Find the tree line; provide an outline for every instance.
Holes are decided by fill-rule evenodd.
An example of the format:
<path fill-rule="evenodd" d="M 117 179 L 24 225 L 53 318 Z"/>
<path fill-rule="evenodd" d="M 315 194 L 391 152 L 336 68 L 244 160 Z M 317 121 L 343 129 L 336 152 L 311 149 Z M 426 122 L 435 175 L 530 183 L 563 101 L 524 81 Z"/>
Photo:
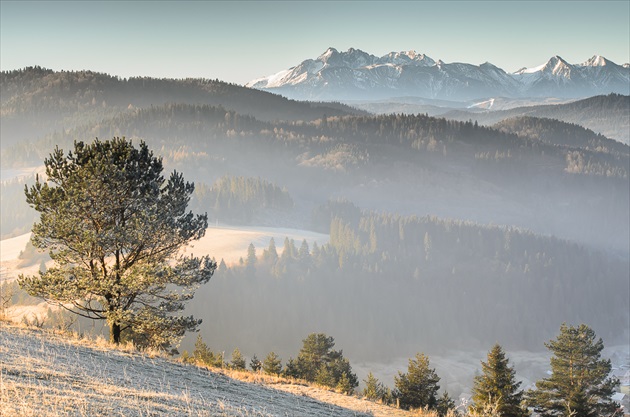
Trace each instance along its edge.
<path fill-rule="evenodd" d="M 434 411 L 439 417 L 464 415 L 471 417 L 529 417 L 532 411 L 546 417 L 594 417 L 613 416 L 622 409 L 611 398 L 620 381 L 609 376 L 611 369 L 611 361 L 600 357 L 604 346 L 601 338 L 597 339 L 592 329 L 584 324 L 575 327 L 562 323 L 558 336 L 544 345 L 553 353 L 550 361 L 551 371 L 549 377 L 537 381 L 535 387 L 526 391 L 520 388 L 522 382 L 516 381 L 516 372 L 502 346 L 497 343 L 488 352 L 486 361 L 481 361 L 481 372 L 474 377 L 471 402 L 459 405 L 444 389 L 440 395 L 440 378 L 431 366 L 429 357 L 421 352 L 409 360 L 406 372 L 399 371 L 394 378 L 394 388 L 390 389 L 369 372 L 363 381 L 364 389 L 357 391 L 359 382 L 343 352 L 334 350 L 334 338 L 323 333 L 312 333 L 305 338 L 296 359 L 290 358 L 283 367 L 281 357 L 271 350 L 261 363 L 255 354 L 250 359 L 249 368 L 252 372 L 305 381 L 329 388 L 348 395 L 360 395 L 369 400 L 408 410 Z M 193 353 L 183 352 L 180 360 L 185 363 L 218 368 L 228 368 L 240 371 L 247 371 L 247 362 L 239 349 L 235 348 L 228 363 L 222 352 L 213 352 L 199 334 Z"/>
<path fill-rule="evenodd" d="M 217 105 L 201 104 L 165 104 L 160 106 L 135 109 L 111 117 L 76 124 L 73 129 L 56 129 L 40 140 L 21 141 L 8 150 L 3 160 L 6 164 L 29 163 L 53 144 L 65 145 L 86 137 L 136 136 L 149 141 L 152 146 L 172 148 L 176 147 L 189 153 L 201 149 L 207 152 L 209 146 L 234 146 L 236 138 L 250 146 L 259 146 L 261 142 L 281 148 L 291 148 L 295 157 L 309 151 L 312 156 L 333 158 L 340 145 L 346 146 L 353 158 L 338 161 L 348 169 L 353 168 L 355 159 L 365 159 L 369 153 L 373 162 L 381 160 L 382 156 L 370 150 L 377 146 L 391 145 L 434 158 L 463 159 L 485 165 L 508 158 L 510 168 L 536 172 L 531 160 L 545 158 L 561 172 L 570 167 L 567 161 L 567 153 L 578 154 L 591 165 L 567 170 L 565 172 L 628 179 L 628 152 L 621 152 L 618 145 L 611 153 L 610 140 L 598 139 L 599 146 L 584 146 L 579 140 L 570 147 L 554 143 L 564 139 L 540 141 L 538 137 L 546 132 L 528 119 L 515 119 L 509 125 L 496 128 L 485 127 L 471 121 L 462 122 L 420 114 L 416 115 L 399 114 L 371 116 L 325 116 L 315 121 L 265 122 Z M 528 136 L 514 134 L 527 130 Z M 554 135 L 563 136 L 555 128 Z M 481 158 L 490 154 L 493 158 Z"/>

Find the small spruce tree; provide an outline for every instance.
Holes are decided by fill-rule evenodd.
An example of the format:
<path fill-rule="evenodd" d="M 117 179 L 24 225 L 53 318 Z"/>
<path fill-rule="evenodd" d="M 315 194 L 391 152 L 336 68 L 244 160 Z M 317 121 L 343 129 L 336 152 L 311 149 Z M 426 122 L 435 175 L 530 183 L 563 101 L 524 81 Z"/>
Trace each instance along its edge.
<path fill-rule="evenodd" d="M 257 372 L 261 370 L 262 364 L 255 354 L 251 359 L 250 362 L 250 368 L 253 370 L 251 371 Z"/>
<path fill-rule="evenodd" d="M 370 400 L 374 401 L 378 401 L 383 399 L 385 392 L 385 388 L 370 371 L 367 376 L 364 380 L 366 386 L 362 392 L 363 396 Z"/>
<path fill-rule="evenodd" d="M 418 353 L 414 359 L 409 359 L 408 372 L 404 373 L 399 372 L 397 377 L 395 377 L 395 390 L 394 395 L 399 401 L 401 409 L 410 409 L 427 408 L 431 410 L 435 409 L 437 405 L 437 393 L 440 388 L 438 384 L 440 379 L 436 374 L 434 369 L 429 368 L 429 360 L 426 355 Z"/>
<path fill-rule="evenodd" d="M 301 378 L 301 374 L 300 370 L 298 366 L 298 362 L 294 359 L 290 358 L 287 363 L 283 371 L 283 375 L 286 377 L 298 379 Z"/>
<path fill-rule="evenodd" d="M 446 391 L 442 395 L 442 396 L 438 398 L 436 408 L 439 417 L 445 417 L 449 415 L 449 413 L 457 415 L 455 411 L 456 410 L 456 406 L 455 402 Z"/>
<path fill-rule="evenodd" d="M 478 413 L 492 405 L 496 407 L 497 413 L 497 417 L 526 417 L 529 413 L 522 403 L 523 397 L 523 391 L 518 389 L 521 383 L 515 381 L 515 370 L 509 365 L 509 361 L 502 348 L 499 344 L 495 344 L 487 356 L 487 362 L 481 362 L 482 368 L 482 375 L 474 377 L 473 396 L 472 398 L 473 404 L 470 408 L 471 412 L 476 412 Z"/>
<path fill-rule="evenodd" d="M 193 352 L 193 357 L 196 362 L 209 366 L 213 366 L 214 362 L 214 355 L 207 345 L 203 340 L 202 335 L 198 334 L 195 344 L 195 348 Z"/>
<path fill-rule="evenodd" d="M 246 368 L 246 362 L 239 349 L 235 348 L 232 354 L 231 359 L 231 365 L 233 369 L 241 370 L 245 370 Z"/>
<path fill-rule="evenodd" d="M 262 369 L 264 373 L 271 375 L 280 375 L 282 371 L 282 365 L 281 360 L 274 352 L 270 352 L 264 360 L 262 364 Z"/>
<path fill-rule="evenodd" d="M 351 382 L 346 373 L 343 373 L 337 382 L 336 389 L 339 392 L 348 395 L 352 394 L 354 392 L 354 388 L 351 383 Z"/>

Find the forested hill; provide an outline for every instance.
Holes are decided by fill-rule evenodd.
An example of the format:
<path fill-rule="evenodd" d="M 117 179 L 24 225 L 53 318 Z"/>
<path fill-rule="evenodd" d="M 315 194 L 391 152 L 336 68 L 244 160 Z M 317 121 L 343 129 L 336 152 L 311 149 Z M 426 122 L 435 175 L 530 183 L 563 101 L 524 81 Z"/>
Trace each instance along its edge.
<path fill-rule="evenodd" d="M 480 172 L 484 170 L 539 174 L 562 174 L 566 172 L 624 179 L 628 178 L 628 146 L 614 145 L 604 137 L 586 138 L 578 137 L 570 145 L 555 137 L 565 135 L 556 124 L 549 128 L 550 122 L 546 122 L 545 141 L 534 135 L 535 129 L 523 126 L 524 120 L 499 125 L 500 129 L 492 129 L 468 122 L 460 122 L 420 115 L 363 116 L 327 117 L 311 122 L 266 122 L 219 107 L 205 105 L 169 104 L 163 106 L 138 109 L 95 123 L 88 123 L 67 131 L 58 131 L 39 141 L 23 142 L 5 151 L 3 160 L 4 166 L 38 163 L 54 145 L 69 147 L 73 141 L 94 137 L 126 136 L 139 138 L 170 153 L 177 149 L 176 159 L 181 160 L 203 151 L 211 152 L 214 146 L 246 152 L 236 141 L 252 148 L 259 147 L 270 153 L 289 150 L 296 164 L 327 169 L 344 170 L 370 166 L 389 160 L 399 150 L 446 161 L 462 163 Z"/>
<path fill-rule="evenodd" d="M 538 140 L 545 143 L 567 147 L 577 147 L 600 152 L 613 153 L 621 155 L 626 155 L 630 154 L 630 147 L 626 144 L 621 143 L 596 133 L 577 124 L 564 122 L 553 119 L 524 116 L 519 116 L 514 118 L 506 119 L 492 126 L 493 128 L 504 132 L 517 134 L 518 136 Z"/>
<path fill-rule="evenodd" d="M 131 111 L 96 123 L 87 122 L 77 128 L 57 131 L 38 141 L 20 143 L 2 152 L 2 163 L 5 168 L 38 165 L 55 146 L 70 150 L 73 141 L 120 136 L 144 140 L 163 157 L 169 169 L 176 168 L 192 180 L 209 184 L 227 173 L 233 176 L 260 177 L 288 190 L 295 201 L 295 210 L 301 212 L 302 225 L 294 222 L 291 226 L 301 227 L 311 208 L 334 196 L 345 195 L 366 209 L 386 210 L 404 214 L 430 214 L 485 223 L 510 224 L 540 232 L 625 250 L 628 246 L 628 155 L 599 147 L 554 145 L 536 138 L 509 133 L 467 122 L 460 122 L 420 115 L 358 116 L 331 116 L 310 122 L 266 122 L 220 107 L 205 105 L 170 104 Z"/>
<path fill-rule="evenodd" d="M 312 120 L 327 116 L 365 113 L 339 103 L 313 103 L 290 100 L 280 96 L 216 80 L 202 79 L 159 79 L 147 77 L 122 78 L 92 71 L 55 71 L 39 67 L 29 67 L 21 70 L 3 71 L 0 76 L 3 147 L 24 139 L 30 139 L 51 131 L 75 126 L 88 122 L 95 122 L 129 110 L 178 102 L 182 103 L 219 105 L 244 115 L 251 115 L 261 120 Z"/>
<path fill-rule="evenodd" d="M 570 123 L 578 124 L 593 131 L 626 144 L 630 144 L 630 96 L 614 94 L 603 96 L 597 96 L 565 104 L 532 106 L 528 107 L 520 107 L 508 110 L 479 112 L 475 112 L 455 110 L 444 114 L 447 118 L 455 120 L 475 120 L 484 125 L 491 125 L 506 119 L 521 116 L 528 116 L 555 119 Z"/>

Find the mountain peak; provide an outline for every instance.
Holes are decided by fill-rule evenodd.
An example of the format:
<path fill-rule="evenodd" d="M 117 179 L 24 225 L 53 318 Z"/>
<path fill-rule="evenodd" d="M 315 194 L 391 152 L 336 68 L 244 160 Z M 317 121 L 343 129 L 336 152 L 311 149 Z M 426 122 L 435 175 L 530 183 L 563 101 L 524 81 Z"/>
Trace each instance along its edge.
<path fill-rule="evenodd" d="M 446 63 L 441 60 L 436 61 L 412 49 L 391 52 L 379 57 L 353 47 L 343 51 L 330 47 L 316 59 L 307 59 L 295 66 L 249 83 L 248 86 L 263 89 L 276 89 L 291 98 L 300 99 L 336 100 L 351 99 L 382 99 L 404 95 L 452 100 L 467 100 L 493 96 L 516 97 L 536 96 L 573 97 L 613 93 L 626 94 L 630 80 L 630 65 L 619 66 L 599 55 L 594 56 L 583 64 L 570 64 L 557 54 L 539 66 L 522 68 L 514 73 L 507 73 L 502 69 L 488 62 L 478 65 L 463 63 Z"/>
<path fill-rule="evenodd" d="M 611 62 L 602 56 L 598 55 L 594 55 L 594 56 L 582 64 L 582 66 L 598 67 L 602 67 L 605 66 Z"/>
<path fill-rule="evenodd" d="M 515 74 L 521 75 L 526 74 L 542 73 L 557 74 L 563 72 L 570 71 L 571 66 L 572 65 L 568 63 L 558 55 L 554 55 L 545 63 L 535 67 L 529 68 L 524 67 L 517 71 Z"/>
<path fill-rule="evenodd" d="M 336 55 L 340 53 L 333 47 L 328 47 L 326 51 L 317 58 L 319 60 L 325 60 L 334 55 Z"/>
<path fill-rule="evenodd" d="M 553 55 L 555 56 L 551 57 L 547 63 L 547 65 L 551 64 L 555 69 L 558 65 L 566 66 L 570 66 L 571 65 L 558 55 Z"/>
<path fill-rule="evenodd" d="M 435 61 L 429 57 L 424 54 L 420 54 L 413 50 L 407 50 L 409 51 L 391 52 L 377 59 L 377 64 L 389 64 L 399 66 L 409 65 L 420 66 L 431 66 L 435 65 Z"/>

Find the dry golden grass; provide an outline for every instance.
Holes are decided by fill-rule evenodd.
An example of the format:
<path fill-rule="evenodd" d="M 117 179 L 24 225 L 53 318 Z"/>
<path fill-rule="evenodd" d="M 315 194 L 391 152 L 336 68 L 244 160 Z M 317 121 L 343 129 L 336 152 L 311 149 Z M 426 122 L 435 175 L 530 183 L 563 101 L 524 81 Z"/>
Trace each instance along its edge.
<path fill-rule="evenodd" d="M 0 416 L 7 416 L 278 416 L 330 416 L 347 417 L 370 416 L 410 416 L 411 414 L 349 396 L 283 378 L 225 369 L 214 371 L 179 363 L 156 352 L 139 352 L 130 344 L 114 348 L 102 337 L 89 339 L 76 335 L 0 322 Z"/>
<path fill-rule="evenodd" d="M 225 368 L 208 368 L 215 372 L 221 373 L 231 378 L 253 384 L 259 384 L 273 387 L 275 389 L 299 396 L 312 398 L 325 403 L 331 404 L 375 417 L 437 417 L 434 413 L 421 410 L 410 412 L 355 396 L 343 394 L 328 387 L 317 385 L 303 380 L 255 372 Z"/>

